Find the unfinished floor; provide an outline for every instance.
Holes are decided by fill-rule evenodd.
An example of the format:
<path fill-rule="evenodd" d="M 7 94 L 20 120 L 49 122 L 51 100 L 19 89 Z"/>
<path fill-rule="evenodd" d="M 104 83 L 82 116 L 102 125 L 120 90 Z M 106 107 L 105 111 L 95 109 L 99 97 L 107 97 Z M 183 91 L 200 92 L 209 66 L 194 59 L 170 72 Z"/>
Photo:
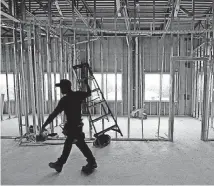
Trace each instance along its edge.
<path fill-rule="evenodd" d="M 1 140 L 1 149 L 2 161 L 1 165 L 2 171 L 1 184 L 29 185 L 83 185 L 90 184 L 88 185 L 137 184 L 214 184 L 214 142 L 202 142 L 200 139 L 201 126 L 200 121 L 192 118 L 182 117 L 177 117 L 175 120 L 174 143 L 168 142 L 139 142 L 127 141 L 113 142 L 108 146 L 102 149 L 93 148 L 91 142 L 89 145 L 97 159 L 99 168 L 90 176 L 83 176 L 80 171 L 82 165 L 86 163 L 84 157 L 75 146 L 63 170 L 60 174 L 56 174 L 53 170 L 48 167 L 48 163 L 55 160 L 61 153 L 63 145 L 51 146 L 27 147 L 19 147 L 17 142 L 13 140 Z M 145 128 L 144 133 L 145 137 L 155 137 L 157 118 L 148 118 L 144 123 Z M 140 120 L 135 119 L 131 119 L 131 128 L 130 137 L 141 138 L 141 129 Z M 2 135 L 8 135 L 6 131 L 6 127 L 13 128 L 11 124 L 13 120 L 6 120 L 2 122 Z M 127 137 L 126 125 L 127 118 L 118 118 L 118 122 L 121 127 L 125 137 Z M 168 118 L 161 118 L 161 123 L 162 133 L 168 132 L 164 128 L 164 124 L 166 127 Z M 214 136 L 214 132 L 210 130 L 210 136 Z"/>

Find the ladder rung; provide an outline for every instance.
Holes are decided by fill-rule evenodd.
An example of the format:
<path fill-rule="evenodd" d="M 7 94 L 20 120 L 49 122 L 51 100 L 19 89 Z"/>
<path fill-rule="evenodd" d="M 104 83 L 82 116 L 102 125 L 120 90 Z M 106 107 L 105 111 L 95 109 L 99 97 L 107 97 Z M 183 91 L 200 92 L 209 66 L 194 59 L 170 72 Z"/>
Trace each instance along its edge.
<path fill-rule="evenodd" d="M 91 90 L 91 92 L 95 92 L 101 90 L 99 88 L 95 88 L 97 89 Z"/>
<path fill-rule="evenodd" d="M 92 122 L 96 122 L 104 118 L 110 114 L 108 113 L 106 114 L 101 116 L 93 120 L 92 121 Z"/>
<path fill-rule="evenodd" d="M 85 103 L 87 104 L 92 102 L 100 98 L 98 97 L 94 99 L 87 102 Z"/>
<path fill-rule="evenodd" d="M 83 78 L 78 81 L 83 82 L 86 80 L 93 80 L 95 78 L 92 76 L 88 76 L 90 77 Z"/>
<path fill-rule="evenodd" d="M 99 136 L 110 130 L 115 130 L 113 129 L 114 127 L 118 127 L 117 125 L 114 125 L 110 127 L 105 129 L 106 129 L 95 134 L 94 134 L 94 137 L 98 137 Z M 119 130 L 116 131 L 119 132 Z M 116 130 L 116 129 L 115 129 Z"/>
<path fill-rule="evenodd" d="M 101 101 L 96 103 L 92 105 L 87 106 L 89 107 L 92 107 L 97 105 L 103 102 L 105 102 L 105 100 L 101 100 Z"/>
<path fill-rule="evenodd" d="M 118 132 L 121 132 L 117 129 L 112 128 L 111 130 Z"/>

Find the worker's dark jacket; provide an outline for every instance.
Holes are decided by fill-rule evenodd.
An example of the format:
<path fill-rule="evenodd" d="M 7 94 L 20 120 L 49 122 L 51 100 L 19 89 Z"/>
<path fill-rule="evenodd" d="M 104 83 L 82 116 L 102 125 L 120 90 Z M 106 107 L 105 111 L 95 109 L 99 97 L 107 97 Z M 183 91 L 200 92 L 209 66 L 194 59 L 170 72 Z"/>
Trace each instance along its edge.
<path fill-rule="evenodd" d="M 84 100 L 92 94 L 89 92 L 75 91 L 77 92 L 72 91 L 60 99 L 60 100 L 57 106 L 53 112 L 50 115 L 47 120 L 48 123 L 52 122 L 55 117 L 60 113 L 61 113 L 63 110 L 65 114 L 67 119 L 67 122 L 64 127 L 69 133 L 74 133 L 78 131 L 78 126 L 80 125 L 81 119 L 81 104 L 83 100 Z"/>

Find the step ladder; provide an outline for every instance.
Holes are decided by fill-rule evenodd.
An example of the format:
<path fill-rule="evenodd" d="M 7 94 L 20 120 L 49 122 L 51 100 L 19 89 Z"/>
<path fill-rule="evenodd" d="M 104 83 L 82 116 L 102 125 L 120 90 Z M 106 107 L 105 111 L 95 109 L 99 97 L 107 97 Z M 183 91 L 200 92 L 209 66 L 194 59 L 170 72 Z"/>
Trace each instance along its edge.
<path fill-rule="evenodd" d="M 87 111 L 87 112 L 89 115 L 89 120 L 90 126 L 92 126 L 93 127 L 95 132 L 94 137 L 96 138 L 102 135 L 111 130 L 118 132 L 122 137 L 123 135 L 120 129 L 114 116 L 111 111 L 97 82 L 94 76 L 91 68 L 88 63 L 81 63 L 83 64 L 73 66 L 73 70 L 75 75 L 78 82 L 79 87 L 83 87 L 81 86 L 83 85 L 85 80 L 90 81 L 94 84 L 95 89 L 91 90 L 91 94 L 97 93 L 97 97 L 93 99 L 88 99 L 87 100 L 85 103 Z M 112 118 L 115 124 L 99 132 L 98 133 L 94 124 L 99 121 L 102 120 L 107 119 L 109 122 L 109 117 L 113 117 Z M 94 119 L 92 119 L 92 114 L 91 112 L 92 108 L 97 106 L 100 105 L 101 107 L 101 111 L 102 111 L 100 116 Z M 89 97 L 91 98 L 93 96 L 92 95 Z"/>

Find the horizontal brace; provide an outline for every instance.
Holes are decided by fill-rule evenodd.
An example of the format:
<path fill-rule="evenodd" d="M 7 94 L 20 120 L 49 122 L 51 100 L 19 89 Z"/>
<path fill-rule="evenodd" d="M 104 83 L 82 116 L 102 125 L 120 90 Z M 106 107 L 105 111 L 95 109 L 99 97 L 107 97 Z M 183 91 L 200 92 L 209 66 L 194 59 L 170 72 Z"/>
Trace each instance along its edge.
<path fill-rule="evenodd" d="M 180 34 L 197 33 L 202 33 L 213 32 L 213 30 L 211 29 L 193 30 L 179 30 L 181 31 L 175 30 L 170 30 L 164 31 L 166 30 L 160 31 L 157 30 L 153 31 L 149 31 L 151 30 L 146 31 L 142 31 L 126 30 L 116 30 L 102 29 L 84 28 L 77 27 L 71 26 L 67 26 L 56 24 L 52 24 L 51 27 L 56 28 L 64 28 L 73 30 L 77 31 L 90 32 L 94 33 L 96 30 L 96 32 L 105 33 L 115 33 L 119 34 L 121 33 L 133 35 L 140 35 L 157 34 Z M 28 25 L 32 23 L 21 21 L 22 22 Z M 35 25 L 43 26 L 47 26 L 46 24 L 42 25 L 41 24 L 37 24 Z"/>
<path fill-rule="evenodd" d="M 173 56 L 171 59 L 175 61 L 202 61 L 209 60 L 209 58 L 207 57 L 197 57 L 183 56 Z"/>

